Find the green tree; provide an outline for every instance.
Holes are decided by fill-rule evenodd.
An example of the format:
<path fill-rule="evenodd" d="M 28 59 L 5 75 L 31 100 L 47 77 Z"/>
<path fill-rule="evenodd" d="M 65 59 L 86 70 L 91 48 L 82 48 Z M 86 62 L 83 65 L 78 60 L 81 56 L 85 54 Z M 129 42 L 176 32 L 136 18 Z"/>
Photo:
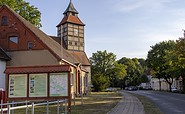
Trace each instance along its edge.
<path fill-rule="evenodd" d="M 39 10 L 37 9 L 39 8 L 37 8 L 32 5 L 30 7 L 30 3 L 23 0 L 1 0 L 0 2 L 0 6 L 2 6 L 4 4 L 8 5 L 8 6 L 24 18 L 34 25 L 39 28 L 40 27 L 42 27 L 41 22 L 41 14 Z"/>
<path fill-rule="evenodd" d="M 106 76 L 107 72 L 107 70 L 112 68 L 116 60 L 116 55 L 115 55 L 112 53 L 110 52 L 109 54 L 106 50 L 104 51 L 97 51 L 97 52 L 92 54 L 92 57 L 90 57 L 90 61 L 92 66 L 93 71 L 99 72 L 105 76 Z"/>
<path fill-rule="evenodd" d="M 118 59 L 118 63 L 123 64 L 126 66 L 127 75 L 126 76 L 124 80 L 125 80 L 125 85 L 128 86 L 132 85 L 135 86 L 140 84 L 141 82 L 140 77 L 141 79 L 141 77 L 144 73 L 145 69 L 146 71 L 145 61 L 144 59 L 140 59 L 134 58 L 132 59 L 124 57 L 122 58 L 119 60 Z"/>
<path fill-rule="evenodd" d="M 116 61 L 116 55 L 114 55 L 114 54 L 110 52 L 110 53 L 105 50 L 106 51 L 97 51 L 97 52 L 92 54 L 92 57 L 90 57 L 90 62 L 92 66 L 91 71 L 92 69 L 92 83 L 96 85 L 93 86 L 96 86 L 96 91 L 100 91 L 107 88 L 110 84 L 109 78 L 108 71 L 113 68 Z M 106 84 L 105 82 L 106 80 Z M 98 80 L 100 81 L 97 81 Z"/>
<path fill-rule="evenodd" d="M 92 79 L 92 83 L 94 87 L 94 91 L 101 91 L 105 90 L 105 88 L 109 87 L 110 83 L 107 77 L 106 78 L 103 74 L 96 72 L 98 73 L 93 74 Z"/>
<path fill-rule="evenodd" d="M 145 83 L 149 82 L 148 78 L 146 74 L 142 74 L 140 78 L 139 79 L 140 84 L 141 83 Z"/>
<path fill-rule="evenodd" d="M 172 54 L 174 47 L 175 49 L 175 42 L 171 40 L 167 41 L 165 41 L 155 44 L 157 45 L 151 46 L 152 49 L 148 52 L 147 59 L 147 63 L 148 67 L 153 69 L 156 77 L 159 79 L 159 86 L 161 91 L 161 85 L 160 78 L 164 78 L 169 85 L 169 89 L 171 92 L 171 86 L 173 82 L 174 76 L 175 78 L 174 70 L 173 70 L 174 68 L 172 64 L 171 65 L 172 61 L 172 57 L 171 52 Z"/>
<path fill-rule="evenodd" d="M 122 89 L 123 84 L 122 81 L 126 75 L 127 74 L 126 70 L 126 66 L 122 64 L 118 64 L 116 61 L 112 68 L 107 71 L 107 74 L 109 78 L 109 81 L 112 82 L 111 85 L 113 87 L 117 86 L 116 87 L 120 86 Z"/>
<path fill-rule="evenodd" d="M 174 60 L 174 64 L 173 64 L 176 68 L 178 72 L 177 71 L 179 77 L 180 75 L 182 78 L 183 91 L 185 94 L 185 63 L 184 65 L 185 61 L 185 38 L 179 38 L 176 43 L 175 53 L 176 59 Z"/>

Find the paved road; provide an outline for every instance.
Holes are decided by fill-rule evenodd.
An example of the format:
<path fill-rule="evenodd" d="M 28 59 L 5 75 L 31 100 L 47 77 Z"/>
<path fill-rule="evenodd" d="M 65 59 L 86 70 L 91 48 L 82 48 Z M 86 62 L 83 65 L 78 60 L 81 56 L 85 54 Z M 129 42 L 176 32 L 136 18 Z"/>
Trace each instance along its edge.
<path fill-rule="evenodd" d="M 126 93 L 122 91 L 120 91 L 123 96 L 122 100 L 118 103 L 116 107 L 114 108 L 109 112 L 106 114 L 145 114 L 143 105 L 142 104 L 138 99 L 138 98 L 132 95 L 133 94 Z"/>
<path fill-rule="evenodd" d="M 146 97 L 153 101 L 160 109 L 164 114 L 185 114 L 185 95 L 183 94 L 171 93 L 167 92 L 151 91 L 144 91 L 138 90 L 140 91 L 129 91 L 129 92 L 141 95 Z"/>

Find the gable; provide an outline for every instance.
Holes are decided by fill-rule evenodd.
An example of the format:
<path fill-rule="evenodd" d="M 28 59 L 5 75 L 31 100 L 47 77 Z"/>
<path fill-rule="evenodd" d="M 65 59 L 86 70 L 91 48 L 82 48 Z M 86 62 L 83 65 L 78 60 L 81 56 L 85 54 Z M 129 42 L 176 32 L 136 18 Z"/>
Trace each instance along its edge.
<path fill-rule="evenodd" d="M 68 64 L 75 64 L 76 62 L 80 62 L 77 60 L 73 61 L 74 59 L 74 55 L 67 50 L 57 42 L 47 35 L 42 31 L 33 25 L 7 6 L 5 5 L 3 5 L 0 9 L 0 18 L 0 23 L 2 20 L 2 15 L 6 16 L 10 19 L 7 21 L 7 25 L 0 25 L 0 47 L 1 45 L 3 49 L 7 51 L 30 51 L 28 48 L 28 44 L 29 42 L 33 42 L 33 45 L 35 47 L 31 50 L 47 50 L 56 58 L 58 62 L 63 61 Z M 18 45 L 15 45 L 15 41 L 12 45 L 10 42 L 10 36 L 12 36 L 14 38 L 16 36 L 19 38 L 18 43 Z M 86 54 L 84 57 L 87 59 Z"/>
<path fill-rule="evenodd" d="M 41 50 L 45 48 L 44 46 L 35 36 L 18 18 L 16 18 L 15 12 L 11 12 L 6 6 L 2 6 L 0 9 L 0 41 L 0 45 L 4 50 L 9 51 L 15 51 L 30 50 L 30 45 L 32 45 L 32 49 L 35 50 Z M 6 22 L 7 23 L 3 24 L 4 20 L 3 22 L 4 17 L 6 17 Z"/>

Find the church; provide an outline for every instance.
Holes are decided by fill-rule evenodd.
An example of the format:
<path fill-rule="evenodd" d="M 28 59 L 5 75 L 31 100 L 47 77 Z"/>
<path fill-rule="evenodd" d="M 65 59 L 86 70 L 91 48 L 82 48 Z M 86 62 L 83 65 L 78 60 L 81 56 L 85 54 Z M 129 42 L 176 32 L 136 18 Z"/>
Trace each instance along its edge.
<path fill-rule="evenodd" d="M 38 28 L 33 25 L 18 14 L 6 5 L 0 6 L 0 73 L 0 88 L 6 91 L 6 99 L 11 101 L 20 100 L 52 99 L 71 98 L 75 96 L 88 94 L 90 92 L 91 80 L 91 66 L 86 54 L 84 46 L 85 45 L 84 36 L 84 28 L 85 24 L 82 22 L 78 16 L 79 12 L 75 8 L 71 0 L 69 4 L 63 15 L 64 15 L 58 25 L 56 25 L 57 29 L 57 36 L 50 36 L 45 33 Z"/>

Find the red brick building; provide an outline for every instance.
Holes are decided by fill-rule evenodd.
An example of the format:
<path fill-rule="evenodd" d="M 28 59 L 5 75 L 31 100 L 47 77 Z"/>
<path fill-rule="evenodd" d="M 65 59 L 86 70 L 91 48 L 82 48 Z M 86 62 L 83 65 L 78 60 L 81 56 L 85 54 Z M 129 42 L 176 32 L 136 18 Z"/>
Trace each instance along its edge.
<path fill-rule="evenodd" d="M 0 57 L 2 56 L 6 64 L 0 64 L 5 66 L 6 81 L 0 75 L 0 83 L 5 82 L 6 95 L 8 100 L 19 100 L 28 99 L 32 100 L 39 99 L 47 99 L 68 98 L 75 95 L 81 94 L 86 94 L 90 91 L 91 79 L 91 68 L 90 63 L 84 51 L 84 25 L 78 16 L 78 12 L 70 1 L 69 5 L 64 13 L 63 12 L 64 16 L 60 23 L 57 26 L 58 31 L 57 36 L 49 36 L 26 20 L 14 11 L 5 5 L 0 7 L 0 50 Z"/>

